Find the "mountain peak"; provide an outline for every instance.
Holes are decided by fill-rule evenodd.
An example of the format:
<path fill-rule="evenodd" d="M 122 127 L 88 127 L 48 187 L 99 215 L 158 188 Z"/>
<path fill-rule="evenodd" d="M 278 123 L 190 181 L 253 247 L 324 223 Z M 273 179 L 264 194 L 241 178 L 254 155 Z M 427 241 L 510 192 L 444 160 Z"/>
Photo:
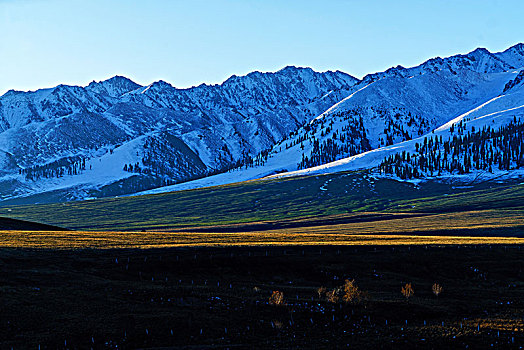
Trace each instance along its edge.
<path fill-rule="evenodd" d="M 163 80 L 158 80 L 138 90 L 137 89 L 137 93 L 144 94 L 148 92 L 149 90 L 154 91 L 172 89 L 176 89 L 172 85 L 168 83 Z"/>
<path fill-rule="evenodd" d="M 474 54 L 478 54 L 491 55 L 491 52 L 485 48 L 479 47 L 469 53 L 468 55 Z"/>
<path fill-rule="evenodd" d="M 124 76 L 116 75 L 104 81 L 106 82 L 117 83 L 115 82 L 122 83 L 132 84 L 139 85 L 134 82 L 134 81 Z"/>
<path fill-rule="evenodd" d="M 282 72 L 288 72 L 301 71 L 308 70 L 308 71 L 312 70 L 311 68 L 307 67 L 299 67 L 292 65 L 288 65 L 284 67 L 277 71 L 277 73 Z"/>
<path fill-rule="evenodd" d="M 123 76 L 116 75 L 108 79 L 98 82 L 94 81 L 90 83 L 87 87 L 87 89 L 95 92 L 108 95 L 112 97 L 117 97 L 121 96 L 126 93 L 141 87 L 140 85 L 134 82 L 128 78 Z"/>
<path fill-rule="evenodd" d="M 87 86 L 93 86 L 101 84 L 127 84 L 138 85 L 130 79 L 126 77 L 118 75 L 116 75 L 112 77 L 104 80 L 98 81 L 98 82 L 94 80 Z"/>
<path fill-rule="evenodd" d="M 169 88 L 173 88 L 173 86 L 169 83 L 163 80 L 158 80 L 149 85 L 149 87 L 164 88 L 162 87 Z"/>
<path fill-rule="evenodd" d="M 495 56 L 503 60 L 515 68 L 519 68 L 524 67 L 524 43 L 517 43 L 504 51 L 496 53 Z"/>
<path fill-rule="evenodd" d="M 64 84 L 60 84 L 53 88 L 52 87 L 52 92 L 61 92 L 73 90 L 74 86 Z"/>
<path fill-rule="evenodd" d="M 398 66 L 392 67 L 386 70 L 386 73 L 399 72 L 404 71 L 407 69 L 401 65 L 396 65 Z"/>
<path fill-rule="evenodd" d="M 18 95 L 23 93 L 23 92 L 18 90 L 12 89 L 9 90 L 1 96 L 0 97 L 6 97 Z"/>

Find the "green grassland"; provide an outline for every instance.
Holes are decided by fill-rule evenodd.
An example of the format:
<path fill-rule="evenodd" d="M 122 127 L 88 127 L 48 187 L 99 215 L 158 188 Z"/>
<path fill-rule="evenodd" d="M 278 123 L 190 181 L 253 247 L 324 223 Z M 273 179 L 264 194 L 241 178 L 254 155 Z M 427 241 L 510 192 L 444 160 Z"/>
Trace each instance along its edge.
<path fill-rule="evenodd" d="M 36 205 L 6 206 L 0 207 L 0 216 L 28 220 L 78 230 L 107 231 L 133 231 L 150 230 L 167 231 L 207 226 L 235 225 L 249 223 L 278 223 L 324 217 L 330 218 L 361 213 L 395 213 L 430 214 L 443 220 L 430 220 L 426 217 L 409 218 L 399 227 L 399 231 L 415 233 L 413 228 L 421 224 L 427 229 L 442 230 L 444 235 L 447 231 L 476 229 L 478 233 L 492 234 L 500 232 L 504 235 L 521 235 L 523 231 L 521 216 L 524 208 L 524 185 L 515 180 L 502 183 L 488 182 L 471 185 L 444 183 L 433 181 L 415 184 L 386 179 L 375 179 L 365 172 L 354 172 L 319 176 L 253 181 L 208 188 L 144 196 L 113 198 L 86 201 Z M 461 219 L 460 226 L 452 223 L 457 219 Z M 435 216 L 446 213 L 447 217 Z"/>

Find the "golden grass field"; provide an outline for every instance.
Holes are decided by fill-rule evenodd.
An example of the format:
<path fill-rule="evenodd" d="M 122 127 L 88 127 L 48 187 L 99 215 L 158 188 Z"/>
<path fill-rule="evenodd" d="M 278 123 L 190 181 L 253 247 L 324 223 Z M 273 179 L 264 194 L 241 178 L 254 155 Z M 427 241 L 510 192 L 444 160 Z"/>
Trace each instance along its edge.
<path fill-rule="evenodd" d="M 501 237 L 498 232 L 504 231 L 506 236 L 519 235 L 524 229 L 524 213 L 519 210 L 484 210 L 466 212 L 422 215 L 405 213 L 392 214 L 386 217 L 379 213 L 367 213 L 335 215 L 319 218 L 257 222 L 243 224 L 180 228 L 168 230 L 144 231 L 0 231 L 0 247 L 13 248 L 80 249 L 85 248 L 102 249 L 125 248 L 153 248 L 209 246 L 213 247 L 222 246 L 343 245 L 439 245 L 462 244 L 524 244 L 524 238 L 514 237 Z"/>
<path fill-rule="evenodd" d="M 0 248 L 34 248 L 57 249 L 82 249 L 86 248 L 99 249 L 132 248 L 146 249 L 153 248 L 190 247 L 207 246 L 211 247 L 254 246 L 285 246 L 308 245 L 464 245 L 495 244 L 524 244 L 524 238 L 502 237 L 435 236 L 389 235 L 332 234 L 334 235 L 303 233 L 252 232 L 248 233 L 184 233 L 162 232 L 108 232 L 68 231 L 0 231 Z"/>

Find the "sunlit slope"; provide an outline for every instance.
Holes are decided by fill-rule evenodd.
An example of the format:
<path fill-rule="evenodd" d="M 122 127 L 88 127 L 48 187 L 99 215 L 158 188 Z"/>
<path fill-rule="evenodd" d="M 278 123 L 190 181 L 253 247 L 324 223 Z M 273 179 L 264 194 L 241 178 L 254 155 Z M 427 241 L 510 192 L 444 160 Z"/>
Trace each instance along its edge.
<path fill-rule="evenodd" d="M 62 249 L 119 249 L 123 248 L 136 249 L 194 247 L 249 247 L 272 246 L 344 246 L 373 245 L 377 246 L 388 245 L 443 245 L 524 244 L 524 238 L 510 237 L 443 236 L 421 235 L 374 235 L 370 234 L 360 235 L 344 234 L 261 232 L 235 233 L 226 234 L 222 233 L 193 233 L 145 232 L 121 232 L 75 231 L 71 232 L 57 231 L 20 231 L 10 232 L 0 231 L 0 248 Z"/>

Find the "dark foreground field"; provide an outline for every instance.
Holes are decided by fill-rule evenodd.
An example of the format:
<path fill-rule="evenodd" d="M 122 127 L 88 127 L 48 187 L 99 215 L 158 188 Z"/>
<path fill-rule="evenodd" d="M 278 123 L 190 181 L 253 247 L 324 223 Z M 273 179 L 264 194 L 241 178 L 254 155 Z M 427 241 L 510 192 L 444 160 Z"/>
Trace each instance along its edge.
<path fill-rule="evenodd" d="M 0 249 L 0 348 L 62 349 L 67 348 L 236 348 L 404 348 L 522 348 L 524 342 L 524 245 L 418 246 L 294 247 L 253 247 L 92 250 L 36 250 L 4 248 Z M 358 303 L 332 303 L 316 293 L 322 285 L 329 291 L 344 284 L 344 279 L 352 279 L 368 296 Z M 268 299 L 275 289 L 284 293 L 285 306 L 268 305 Z M 399 291 L 405 283 L 412 283 L 415 295 L 407 302 Z M 444 289 L 438 298 L 432 294 L 431 287 L 437 281 Z"/>

